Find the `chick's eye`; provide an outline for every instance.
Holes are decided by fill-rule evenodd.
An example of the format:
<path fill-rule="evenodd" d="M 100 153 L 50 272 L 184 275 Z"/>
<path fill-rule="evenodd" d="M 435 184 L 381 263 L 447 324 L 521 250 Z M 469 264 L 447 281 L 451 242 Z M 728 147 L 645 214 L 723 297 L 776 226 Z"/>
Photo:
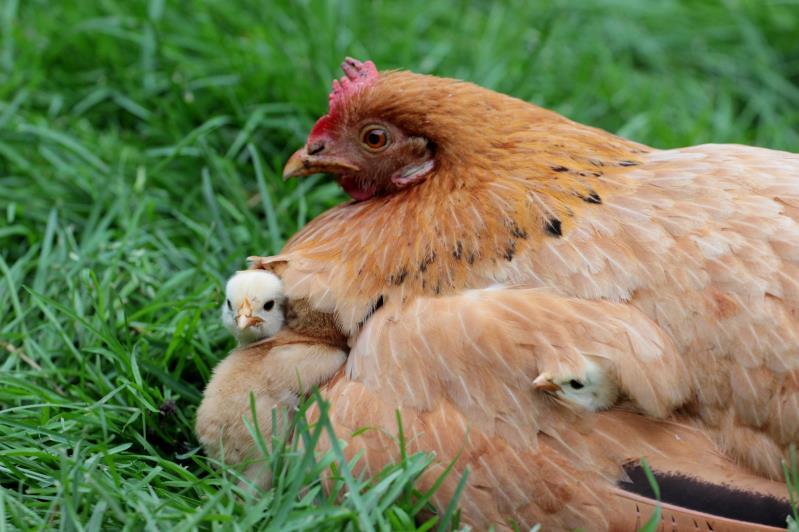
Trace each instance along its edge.
<path fill-rule="evenodd" d="M 375 151 L 380 150 L 386 147 L 389 140 L 387 131 L 380 127 L 368 127 L 363 132 L 362 137 L 362 141 L 365 146 L 371 150 Z"/>
<path fill-rule="evenodd" d="M 270 300 L 266 302 L 265 303 L 263 307 L 265 311 L 269 311 L 273 308 L 275 303 L 274 300 Z"/>
<path fill-rule="evenodd" d="M 574 379 L 573 379 L 569 381 L 569 384 L 572 388 L 576 389 L 580 389 L 584 387 L 584 384 L 578 380 Z"/>
<path fill-rule="evenodd" d="M 233 311 L 231 302 L 228 298 L 226 301 L 226 305 L 228 309 L 232 311 L 232 309 Z"/>

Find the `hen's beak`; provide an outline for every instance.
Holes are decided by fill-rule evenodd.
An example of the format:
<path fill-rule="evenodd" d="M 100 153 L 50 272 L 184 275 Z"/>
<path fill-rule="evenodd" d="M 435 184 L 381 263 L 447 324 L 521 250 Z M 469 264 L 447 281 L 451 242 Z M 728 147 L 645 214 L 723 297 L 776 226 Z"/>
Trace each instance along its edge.
<path fill-rule="evenodd" d="M 536 390 L 540 391 L 553 393 L 561 391 L 561 387 L 556 383 L 552 379 L 547 373 L 542 373 L 533 381 L 533 385 Z"/>
<path fill-rule="evenodd" d="M 342 174 L 348 172 L 356 172 L 360 169 L 355 165 L 339 157 L 323 154 L 324 145 L 312 146 L 311 154 L 307 146 L 296 151 L 289 159 L 285 165 L 283 171 L 283 180 L 293 177 L 297 177 L 320 173 Z"/>
<path fill-rule="evenodd" d="M 262 319 L 256 316 L 252 316 L 252 305 L 246 297 L 243 302 L 239 307 L 237 311 L 236 322 L 240 330 L 243 330 L 262 322 Z"/>

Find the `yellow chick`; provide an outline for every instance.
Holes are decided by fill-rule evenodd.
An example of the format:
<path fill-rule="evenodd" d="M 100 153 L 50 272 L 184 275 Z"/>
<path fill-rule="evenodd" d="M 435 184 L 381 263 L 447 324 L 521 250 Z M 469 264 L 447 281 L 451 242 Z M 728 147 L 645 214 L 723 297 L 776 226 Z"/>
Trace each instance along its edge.
<path fill-rule="evenodd" d="M 561 314 L 561 320 L 552 324 L 552 329 L 545 332 L 543 322 L 534 335 L 537 339 L 537 374 L 532 383 L 537 391 L 551 394 L 569 404 L 591 412 L 609 409 L 622 399 L 627 399 L 641 412 L 654 417 L 665 417 L 691 397 L 691 376 L 673 343 L 650 319 L 619 304 L 605 304 L 603 309 L 591 309 L 582 301 L 567 298 L 551 300 L 551 308 Z M 578 335 L 570 334 L 572 330 L 580 331 Z"/>
<path fill-rule="evenodd" d="M 196 433 L 207 454 L 230 465 L 247 464 L 243 475 L 259 488 L 268 489 L 272 482 L 268 463 L 262 460 L 249 426 L 258 428 L 268 443 L 273 429 L 272 417 L 279 407 L 286 407 L 290 419 L 302 396 L 314 387 L 327 381 L 345 362 L 347 354 L 339 348 L 284 327 L 284 296 L 280 279 L 272 273 L 261 270 L 237 272 L 227 283 L 225 302 L 222 309 L 222 321 L 239 342 L 239 347 L 217 365 L 207 386 L 197 414 Z M 253 423 L 249 394 L 255 397 L 256 423 Z M 282 431 L 285 427 L 284 419 L 278 419 L 277 427 Z"/>

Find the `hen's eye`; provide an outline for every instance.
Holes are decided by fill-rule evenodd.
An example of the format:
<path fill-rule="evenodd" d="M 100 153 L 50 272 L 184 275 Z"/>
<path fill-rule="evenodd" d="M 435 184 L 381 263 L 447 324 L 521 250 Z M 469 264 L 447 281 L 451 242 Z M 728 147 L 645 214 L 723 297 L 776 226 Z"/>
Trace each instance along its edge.
<path fill-rule="evenodd" d="M 265 311 L 269 311 L 273 308 L 275 303 L 274 300 L 270 300 L 266 302 L 263 307 Z"/>
<path fill-rule="evenodd" d="M 228 298 L 226 301 L 227 309 L 233 311 L 231 302 Z"/>
<path fill-rule="evenodd" d="M 388 145 L 388 140 L 389 140 L 387 131 L 384 128 L 373 126 L 366 128 L 363 132 L 362 137 L 362 141 L 365 146 L 371 150 L 376 151 L 383 149 Z"/>
<path fill-rule="evenodd" d="M 569 384 L 572 388 L 576 389 L 580 389 L 584 387 L 584 384 L 576 379 L 569 380 Z"/>

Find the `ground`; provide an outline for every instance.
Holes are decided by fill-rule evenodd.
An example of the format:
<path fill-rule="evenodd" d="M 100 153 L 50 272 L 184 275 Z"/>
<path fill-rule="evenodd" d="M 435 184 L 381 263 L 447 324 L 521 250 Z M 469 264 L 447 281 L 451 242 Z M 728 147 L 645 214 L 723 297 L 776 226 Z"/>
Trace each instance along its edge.
<path fill-rule="evenodd" d="M 212 366 L 233 346 L 217 318 L 223 280 L 250 255 L 278 252 L 285 239 L 311 218 L 345 198 L 335 185 L 320 176 L 282 183 L 280 165 L 302 142 L 315 118 L 325 111 L 328 87 L 344 55 L 374 60 L 380 68 L 403 68 L 466 79 L 554 109 L 572 118 L 660 148 L 725 141 L 799 151 L 799 2 L 630 0 L 473 2 L 288 1 L 1 0 L 0 13 L 0 528 L 82 528 L 219 529 L 269 526 L 283 530 L 313 526 L 404 529 L 418 522 L 426 498 L 413 490 L 413 481 L 431 457 L 419 454 L 384 472 L 382 482 L 349 478 L 360 494 L 337 499 L 321 493 L 318 476 L 338 457 L 315 458 L 291 447 L 277 450 L 278 487 L 259 499 L 238 488 L 236 473 L 217 469 L 200 452 L 192 431 L 194 413 Z M 456 502 L 430 526 L 452 526 Z"/>

